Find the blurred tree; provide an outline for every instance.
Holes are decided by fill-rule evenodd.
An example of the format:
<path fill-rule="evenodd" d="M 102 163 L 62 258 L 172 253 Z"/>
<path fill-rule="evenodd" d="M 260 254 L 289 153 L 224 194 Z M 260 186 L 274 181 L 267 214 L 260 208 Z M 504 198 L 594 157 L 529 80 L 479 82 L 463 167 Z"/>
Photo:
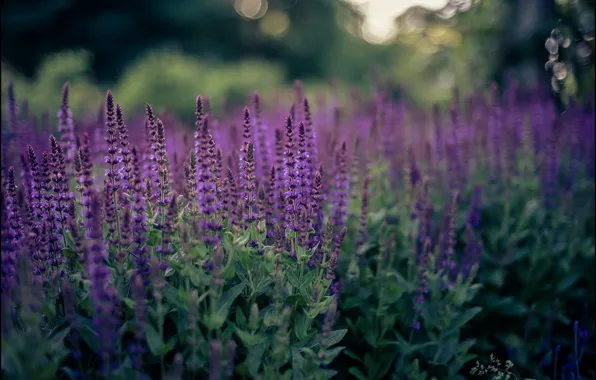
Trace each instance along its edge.
<path fill-rule="evenodd" d="M 322 76 L 325 64 L 321 58 L 331 50 L 343 33 L 335 21 L 336 8 L 344 5 L 339 2 L 324 0 L 193 0 L 140 0 L 88 2 L 72 0 L 4 0 L 2 7 L 2 59 L 28 77 L 32 77 L 46 54 L 68 49 L 86 49 L 92 54 L 92 73 L 99 82 L 115 81 L 127 65 L 148 50 L 163 47 L 174 47 L 185 53 L 199 57 L 228 61 L 243 58 L 261 58 L 278 61 L 284 65 L 290 78 Z M 258 20 L 242 17 L 234 8 L 257 6 L 278 17 L 264 17 Z M 279 21 L 283 22 L 281 33 L 274 36 L 265 33 L 268 29 L 262 23 Z"/>

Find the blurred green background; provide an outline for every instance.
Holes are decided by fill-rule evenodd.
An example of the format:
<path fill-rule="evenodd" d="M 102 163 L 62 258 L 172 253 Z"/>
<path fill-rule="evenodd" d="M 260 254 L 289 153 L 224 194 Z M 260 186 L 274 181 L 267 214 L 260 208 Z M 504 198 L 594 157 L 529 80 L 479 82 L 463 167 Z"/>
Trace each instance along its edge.
<path fill-rule="evenodd" d="M 454 85 L 464 94 L 483 87 L 490 81 L 504 83 L 514 79 L 522 85 L 530 85 L 538 81 L 550 86 L 552 73 L 544 69 L 549 56 L 544 44 L 553 28 L 559 28 L 569 43 L 563 42 L 557 52 L 558 59 L 567 62 L 564 91 L 583 98 L 594 91 L 594 0 L 146 0 L 86 2 L 71 0 L 5 0 L 2 4 L 2 95 L 4 108 L 7 80 L 14 80 L 18 99 L 26 98 L 33 112 L 53 111 L 59 106 L 61 85 L 68 79 L 72 86 L 72 106 L 76 111 L 97 110 L 106 89 L 111 88 L 124 108 L 139 110 L 145 102 L 191 117 L 196 94 L 209 95 L 215 102 L 243 103 L 248 92 L 257 89 L 264 94 L 290 86 L 294 79 L 301 79 L 312 92 L 333 80 L 341 87 L 367 87 L 375 77 L 402 84 L 412 102 L 424 106 L 448 100 Z"/>

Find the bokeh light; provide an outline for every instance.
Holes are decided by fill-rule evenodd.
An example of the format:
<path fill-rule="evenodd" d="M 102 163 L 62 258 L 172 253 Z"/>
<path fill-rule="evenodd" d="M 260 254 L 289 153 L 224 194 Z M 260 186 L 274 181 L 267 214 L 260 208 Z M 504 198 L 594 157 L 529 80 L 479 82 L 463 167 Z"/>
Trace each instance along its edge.
<path fill-rule="evenodd" d="M 234 7 L 237 13 L 241 16 L 250 19 L 258 19 L 262 17 L 266 14 L 268 7 L 268 0 L 235 0 Z"/>
<path fill-rule="evenodd" d="M 259 24 L 259 28 L 263 34 L 275 38 L 279 38 L 283 36 L 288 30 L 290 25 L 290 21 L 286 13 L 281 11 L 273 10 L 268 12 L 261 20 Z"/>
<path fill-rule="evenodd" d="M 449 0 L 349 0 L 345 0 L 356 8 L 364 17 L 360 32 L 364 40 L 372 44 L 383 44 L 389 42 L 397 33 L 403 31 L 398 29 L 395 23 L 395 18 L 407 11 L 410 7 L 420 6 L 430 10 L 438 10 L 446 6 Z"/>

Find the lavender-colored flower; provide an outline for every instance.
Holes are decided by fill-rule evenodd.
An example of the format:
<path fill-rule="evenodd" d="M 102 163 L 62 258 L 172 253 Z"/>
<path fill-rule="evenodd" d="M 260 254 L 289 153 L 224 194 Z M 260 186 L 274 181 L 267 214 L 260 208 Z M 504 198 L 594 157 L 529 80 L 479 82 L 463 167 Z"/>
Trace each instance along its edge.
<path fill-rule="evenodd" d="M 213 136 L 211 136 L 209 141 L 210 147 L 215 149 L 215 154 L 213 172 L 214 177 L 218 190 L 222 187 L 223 174 L 223 154 L 220 148 L 215 146 L 215 142 Z"/>
<path fill-rule="evenodd" d="M 209 344 L 210 350 L 210 355 L 209 376 L 209 380 L 219 380 L 221 373 L 221 362 L 222 346 L 220 342 L 216 340 L 212 340 Z"/>
<path fill-rule="evenodd" d="M 23 152 L 20 155 L 20 160 L 22 165 L 21 178 L 21 182 L 23 186 L 23 190 L 26 192 L 25 197 L 27 201 L 30 205 L 32 201 L 31 196 L 32 190 L 31 188 L 33 179 L 32 176 L 30 164 L 28 159 L 28 155 Z"/>
<path fill-rule="evenodd" d="M 252 136 L 252 131 L 250 110 L 246 106 L 243 110 L 244 123 L 243 124 L 243 140 L 240 151 L 239 160 L 239 184 L 240 188 L 245 188 L 247 179 L 245 177 L 245 170 L 247 150 L 248 143 L 253 141 Z"/>
<path fill-rule="evenodd" d="M 335 238 L 333 251 L 330 258 L 326 268 L 325 277 L 331 280 L 335 279 L 335 272 L 336 268 L 339 258 L 341 246 L 345 237 L 347 229 L 346 229 L 345 225 L 339 232 Z"/>
<path fill-rule="evenodd" d="M 410 184 L 412 188 L 415 188 L 421 178 L 420 170 L 419 170 L 416 158 L 412 149 L 411 146 L 408 149 L 409 156 L 410 160 Z"/>
<path fill-rule="evenodd" d="M 445 155 L 444 151 L 443 130 L 441 115 L 439 106 L 434 104 L 433 109 L 434 136 L 435 147 L 436 151 L 436 157 L 438 162 L 442 161 Z"/>
<path fill-rule="evenodd" d="M 157 167 L 158 186 L 157 191 L 158 196 L 157 205 L 159 206 L 162 223 L 165 216 L 166 208 L 170 200 L 171 183 L 169 162 L 167 152 L 165 134 L 165 127 L 163 123 L 160 119 L 157 119 L 156 126 L 157 124 L 157 136 L 154 150 L 155 160 Z"/>
<path fill-rule="evenodd" d="M 369 180 L 367 176 L 363 182 L 362 189 L 361 206 L 360 221 L 360 225 L 359 236 L 357 242 L 357 246 L 360 247 L 368 240 L 367 222 L 368 220 L 368 199 L 369 195 L 368 190 Z M 358 254 L 362 255 L 365 253 L 357 251 Z"/>
<path fill-rule="evenodd" d="M 118 235 L 120 231 L 119 231 L 117 223 L 117 219 L 116 208 L 113 201 L 113 193 L 110 184 L 108 180 L 104 180 L 103 195 L 103 213 L 104 219 L 108 227 L 109 240 L 108 241 L 108 248 L 113 248 L 119 251 L 119 245 L 120 243 Z"/>
<path fill-rule="evenodd" d="M 59 233 L 63 232 L 65 228 L 67 216 L 67 206 L 69 198 L 68 189 L 68 179 L 66 175 L 66 170 L 63 152 L 57 140 L 52 136 L 50 136 L 51 162 L 53 174 L 51 178 L 53 183 L 54 199 L 53 209 L 55 214 L 54 217 L 58 227 L 60 228 Z"/>
<path fill-rule="evenodd" d="M 190 153 L 190 157 L 187 165 L 187 169 L 185 169 L 186 175 L 186 196 L 188 200 L 190 207 L 190 212 L 193 217 L 198 216 L 198 211 L 197 204 L 198 206 L 197 190 L 198 186 L 197 179 L 197 160 L 196 151 L 192 150 Z"/>
<path fill-rule="evenodd" d="M 338 302 L 337 298 L 334 298 L 328 308 L 324 316 L 323 321 L 321 328 L 320 335 L 321 333 L 320 344 L 323 346 L 327 346 L 329 337 L 334 326 L 339 316 L 337 310 L 338 306 Z"/>
<path fill-rule="evenodd" d="M 286 228 L 290 230 L 295 230 L 296 228 L 295 214 L 297 209 L 298 187 L 298 182 L 296 168 L 294 133 L 294 128 L 292 118 L 293 117 L 289 116 L 286 119 L 286 136 L 284 156 L 285 156 L 284 165 L 284 195 L 286 203 L 285 206 L 285 215 Z"/>
<path fill-rule="evenodd" d="M 14 247 L 18 249 L 21 245 L 25 236 L 24 228 L 22 218 L 17 200 L 17 187 L 15 179 L 15 170 L 12 165 L 8 170 L 7 187 L 6 189 L 7 193 L 6 202 L 7 204 L 8 218 L 10 230 L 10 238 Z"/>
<path fill-rule="evenodd" d="M 449 276 L 453 275 L 452 271 L 456 268 L 453 261 L 454 250 L 455 246 L 457 214 L 457 203 L 459 196 L 458 192 L 453 192 L 450 203 L 446 205 L 444 211 L 443 230 L 439 256 L 439 269 L 445 274 Z"/>
<path fill-rule="evenodd" d="M 431 244 L 430 238 L 426 238 L 424 242 L 423 249 L 423 253 L 420 258 L 418 265 L 418 294 L 415 300 L 414 308 L 413 309 L 416 315 L 411 327 L 415 330 L 420 330 L 420 325 L 419 317 L 422 310 L 422 306 L 424 302 L 425 294 L 428 293 L 427 282 L 428 281 L 427 276 L 428 263 Z"/>
<path fill-rule="evenodd" d="M 334 296 L 339 297 L 339 295 L 341 291 L 341 282 L 337 280 L 334 280 L 331 284 L 328 291 L 328 296 Z"/>
<path fill-rule="evenodd" d="M 107 156 L 103 159 L 109 168 L 106 171 L 106 176 L 110 185 L 110 196 L 116 193 L 119 187 L 119 178 L 117 166 L 119 162 L 117 155 L 118 149 L 117 144 L 118 140 L 117 129 L 117 122 L 115 116 L 115 108 L 114 99 L 111 91 L 108 91 L 106 95 L 106 135 L 105 140 L 107 144 Z M 115 197 L 113 202 L 116 202 Z M 114 204 L 117 208 L 117 203 Z"/>
<path fill-rule="evenodd" d="M 132 174 L 133 180 L 133 208 L 134 214 L 132 222 L 132 234 L 133 246 L 132 253 L 135 259 L 135 271 L 136 275 L 143 280 L 143 284 L 146 291 L 149 287 L 150 283 L 149 256 L 146 244 L 147 239 L 146 210 L 146 201 L 143 195 L 144 190 L 142 184 L 142 174 L 137 150 L 134 146 L 131 151 L 132 159 L 132 166 L 133 170 Z"/>
<path fill-rule="evenodd" d="M 238 200 L 239 198 L 239 193 L 235 178 L 233 172 L 229 166 L 227 169 L 227 184 L 229 188 L 229 199 L 230 199 L 228 207 L 229 213 L 229 219 L 231 223 L 235 224 L 242 223 L 242 214 L 243 210 L 242 206 Z"/>
<path fill-rule="evenodd" d="M 489 132 L 491 144 L 493 148 L 492 155 L 494 174 L 496 178 L 499 178 L 502 172 L 502 140 L 503 120 L 502 111 L 499 98 L 498 97 L 498 89 L 497 85 L 493 83 L 491 86 L 491 110 L 489 122 Z"/>
<path fill-rule="evenodd" d="M 265 191 L 263 187 L 259 186 L 257 191 L 257 195 L 256 210 L 257 210 L 256 219 L 258 223 L 266 222 L 266 203 L 267 201 Z"/>
<path fill-rule="evenodd" d="M 66 167 L 69 168 L 73 161 L 74 157 L 75 145 L 74 124 L 71 111 L 68 103 L 69 89 L 69 82 L 65 82 L 62 92 L 62 102 L 59 111 L 57 112 L 58 124 L 58 130 L 61 134 L 60 141 L 60 145 L 63 152 L 64 152 Z"/>
<path fill-rule="evenodd" d="M 119 136 L 120 147 L 118 153 L 121 155 L 116 158 L 122 163 L 119 174 L 120 181 L 120 185 L 123 190 L 122 194 L 128 190 L 132 185 L 132 174 L 131 176 L 132 168 L 131 163 L 132 161 L 127 127 L 124 121 L 122 106 L 118 103 L 116 106 L 116 119 Z M 124 206 L 127 202 L 126 198 L 122 195 L 120 204 Z"/>
<path fill-rule="evenodd" d="M 346 142 L 344 141 L 341 146 L 341 147 L 336 153 L 335 163 L 336 171 L 334 193 L 333 216 L 335 228 L 340 228 L 345 224 L 347 213 L 347 205 L 349 193 L 349 178 L 346 147 Z"/>
<path fill-rule="evenodd" d="M 138 275 L 134 275 L 131 283 L 132 293 L 135 302 L 134 313 L 134 319 L 135 331 L 134 342 L 129 349 L 132 356 L 133 367 L 138 371 L 142 370 L 143 362 L 143 356 L 146 351 L 144 333 L 146 322 L 147 311 L 146 302 L 146 288 L 143 279 Z"/>
<path fill-rule="evenodd" d="M 276 210 L 278 210 L 277 199 L 276 194 L 280 191 L 277 187 L 276 178 L 276 170 L 275 166 L 271 166 L 266 187 L 267 203 L 266 215 L 267 219 L 268 231 L 268 237 L 272 237 L 272 231 L 271 226 L 277 222 L 277 214 Z"/>
<path fill-rule="evenodd" d="M 244 167 L 244 186 L 242 189 L 242 200 L 244 203 L 245 209 L 243 218 L 246 224 L 252 223 L 256 220 L 255 207 L 257 199 L 257 188 L 255 170 L 255 157 L 254 146 L 252 142 L 250 142 L 245 146 L 246 156 L 246 161 Z"/>
<path fill-rule="evenodd" d="M 466 223 L 465 242 L 465 247 L 464 256 L 462 260 L 461 271 L 463 278 L 463 280 L 467 280 L 470 274 L 471 268 L 479 263 L 482 249 L 482 241 L 480 237 L 475 231 L 473 227 L 470 223 Z"/>
<path fill-rule="evenodd" d="M 317 168 L 318 159 L 317 161 L 318 154 L 316 142 L 316 133 L 313 127 L 312 117 L 308 100 L 305 96 L 303 101 L 304 115 L 304 123 L 306 139 L 306 146 L 307 156 L 305 165 L 307 169 L 307 172 L 305 178 L 305 186 L 311 186 L 311 181 Z"/>
<path fill-rule="evenodd" d="M 303 122 L 300 122 L 298 128 L 298 139 L 296 161 L 296 166 L 297 204 L 302 205 L 302 207 L 308 207 L 308 203 L 310 199 L 310 187 L 306 185 L 306 176 L 309 169 L 306 165 L 307 164 L 308 154 L 306 144 L 305 127 Z"/>
<path fill-rule="evenodd" d="M 475 230 L 479 229 L 481 221 L 482 201 L 482 187 L 479 185 L 474 187 L 472 194 L 469 213 L 468 212 L 467 221 Z"/>
<path fill-rule="evenodd" d="M 1 259 L 1 281 L 2 301 L 3 303 L 7 302 L 7 298 L 15 282 L 16 270 L 16 251 L 14 242 L 12 236 L 9 215 L 9 211 L 6 199 L 6 192 L 0 192 L 1 202 L 1 246 L 2 250 Z"/>
<path fill-rule="evenodd" d="M 558 187 L 560 166 L 557 133 L 554 132 L 559 128 L 558 124 L 561 122 L 558 117 L 554 122 L 550 136 L 546 148 L 546 152 L 545 163 L 543 171 L 543 179 L 545 206 L 550 209 L 555 207 L 556 198 L 558 193 Z"/>
<path fill-rule="evenodd" d="M 224 372 L 224 376 L 228 379 L 232 377 L 234 373 L 235 357 L 237 345 L 235 341 L 233 339 L 229 339 L 227 343 L 226 348 L 226 352 L 227 356 L 226 361 L 226 367 Z"/>
<path fill-rule="evenodd" d="M 18 121 L 17 114 L 17 105 L 14 90 L 14 84 L 11 80 L 8 85 L 7 94 L 7 100 L 8 122 L 8 130 L 13 133 L 17 133 L 17 125 Z"/>
<path fill-rule="evenodd" d="M 29 195 L 31 199 L 31 206 L 34 218 L 37 223 L 40 223 L 42 216 L 42 210 L 41 205 L 43 201 L 42 194 L 42 174 L 38 165 L 37 158 L 33 148 L 30 144 L 28 147 L 28 159 L 30 167 L 31 173 L 31 177 L 30 191 Z"/>
<path fill-rule="evenodd" d="M 87 133 L 83 134 L 81 147 L 79 149 L 79 155 L 80 153 L 82 171 L 80 181 L 82 188 L 82 193 L 81 202 L 83 217 L 85 212 L 89 210 L 91 193 L 94 185 L 93 168 L 89 143 L 89 137 Z"/>
<path fill-rule="evenodd" d="M 259 94 L 254 91 L 253 96 L 254 120 L 256 128 L 256 136 L 258 143 L 258 148 L 260 152 L 259 157 L 260 159 L 257 166 L 257 177 L 261 178 L 267 175 L 267 170 L 270 166 L 269 158 L 270 158 L 269 146 L 267 137 L 267 133 L 264 127 L 261 112 L 261 104 Z"/>
<path fill-rule="evenodd" d="M 162 260 L 168 255 L 173 254 L 173 248 L 171 245 L 171 235 L 175 232 L 177 225 L 177 210 L 176 197 L 175 195 L 171 197 L 166 217 L 164 220 L 164 223 L 161 230 L 162 230 L 161 244 L 157 248 L 157 252 L 162 256 Z"/>
<path fill-rule="evenodd" d="M 109 371 L 109 367 L 116 348 L 119 305 L 117 294 L 115 288 L 110 280 L 111 274 L 106 262 L 107 254 L 103 241 L 104 241 L 102 220 L 99 216 L 101 211 L 100 200 L 98 195 L 94 193 L 91 198 L 90 209 L 86 226 L 88 243 L 87 250 L 87 271 L 90 284 L 90 296 L 93 307 L 93 318 L 101 344 L 101 355 L 104 365 L 104 371 Z"/>
<path fill-rule="evenodd" d="M 144 172 L 147 173 L 152 182 L 152 191 L 149 195 L 151 196 L 147 200 L 153 203 L 159 196 L 159 191 L 160 179 L 157 172 L 158 168 L 155 151 L 156 151 L 157 147 L 158 138 L 157 123 L 153 110 L 150 104 L 146 104 L 145 136 L 146 142 L 145 151 L 144 149 L 143 168 Z"/>
<path fill-rule="evenodd" d="M 312 247 L 316 246 L 320 236 L 323 225 L 323 193 L 322 168 L 321 166 L 317 172 L 315 172 L 314 179 L 312 186 L 312 189 L 310 193 L 311 197 L 311 204 L 310 204 L 312 223 L 312 228 L 314 229 L 314 233 L 311 240 L 310 245 Z"/>
<path fill-rule="evenodd" d="M 274 165 L 276 173 L 276 178 L 275 182 L 277 191 L 283 191 L 284 187 L 284 147 L 283 134 L 280 129 L 275 129 L 275 161 Z M 276 212 L 280 217 L 284 214 L 284 210 L 281 205 L 279 197 L 276 197 L 276 203 L 277 207 Z"/>
<path fill-rule="evenodd" d="M 62 254 L 62 247 L 58 233 L 59 229 L 56 224 L 55 212 L 52 206 L 56 203 L 54 190 L 52 184 L 52 179 L 50 157 L 45 151 L 42 155 L 41 169 L 43 202 L 41 204 L 43 215 L 43 220 L 47 223 L 48 231 L 48 265 L 55 268 L 59 265 Z"/>

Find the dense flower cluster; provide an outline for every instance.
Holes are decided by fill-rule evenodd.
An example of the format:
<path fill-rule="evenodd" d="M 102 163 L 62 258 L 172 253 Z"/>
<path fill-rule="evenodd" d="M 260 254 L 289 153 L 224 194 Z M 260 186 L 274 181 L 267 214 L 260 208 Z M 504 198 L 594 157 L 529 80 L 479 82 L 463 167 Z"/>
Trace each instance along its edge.
<path fill-rule="evenodd" d="M 482 93 L 472 94 L 463 104 L 457 91 L 445 115 L 437 105 L 428 119 L 426 113 L 390 97 L 390 89 L 377 88 L 370 98 L 358 96 L 351 107 L 343 107 L 336 98 L 318 101 L 314 108 L 297 82 L 290 110 L 269 109 L 256 92 L 241 113 L 242 129 L 235 127 L 241 112 L 217 116 L 206 97 L 196 97 L 194 135 L 166 114 L 158 116 L 147 103 L 144 118 L 128 118 L 109 90 L 99 117 L 76 124 L 68 102 L 69 84 L 64 86 L 58 117 L 58 135 L 7 140 L 5 136 L 36 135 L 30 122 L 19 119 L 13 85 L 9 86 L 7 134 L 3 134 L 2 199 L 2 307 L 4 333 L 37 334 L 67 351 L 48 376 L 152 378 L 187 375 L 194 378 L 327 378 L 335 373 L 330 367 L 344 347 L 333 347 L 348 333 L 346 357 L 354 366 L 348 371 L 358 378 L 384 379 L 393 368 L 395 378 L 418 378 L 424 370 L 438 378 L 453 378 L 469 360 L 474 341 L 462 339 L 464 327 L 485 306 L 475 298 L 480 267 L 497 263 L 486 277 L 488 298 L 505 283 L 503 267 L 526 258 L 528 246 L 555 246 L 572 235 L 555 239 L 556 212 L 572 214 L 574 194 L 584 194 L 594 181 L 593 113 L 573 101 L 565 114 L 559 116 L 538 89 L 522 96 L 515 88 L 507 90 L 503 99 L 494 85 L 487 100 Z M 580 375 L 579 363 L 592 327 L 576 328 L 574 349 L 563 368 L 566 378 Z M 545 281 L 544 277 L 524 283 L 524 303 Z M 568 291 L 580 275 L 569 284 L 552 269 L 559 295 Z M 496 229 L 485 213 L 492 207 L 504 222 Z M 594 239 L 569 242 L 582 255 Z M 549 232 L 547 237 L 529 231 L 530 219 Z M 37 292 L 42 309 L 23 298 L 27 292 Z M 538 259 L 528 259 L 535 272 Z"/>

